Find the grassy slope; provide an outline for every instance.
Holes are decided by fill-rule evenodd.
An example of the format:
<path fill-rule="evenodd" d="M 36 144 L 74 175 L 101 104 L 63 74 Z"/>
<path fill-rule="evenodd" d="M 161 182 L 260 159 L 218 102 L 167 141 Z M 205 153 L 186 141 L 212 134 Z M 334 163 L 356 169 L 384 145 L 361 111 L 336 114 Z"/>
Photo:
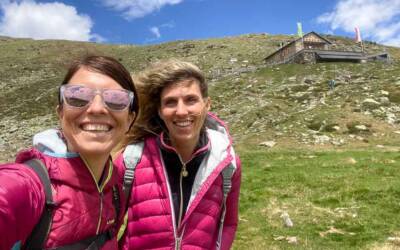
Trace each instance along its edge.
<path fill-rule="evenodd" d="M 223 118 L 227 120 L 238 142 L 250 142 L 256 144 L 266 140 L 277 140 L 281 147 L 299 147 L 298 141 L 301 133 L 308 133 L 308 121 L 317 120 L 340 124 L 341 130 L 333 133 L 318 133 L 320 134 L 333 135 L 338 138 L 348 139 L 348 132 L 345 125 L 349 122 L 362 122 L 371 124 L 371 133 L 365 135 L 373 143 L 361 145 L 354 142 L 349 147 L 367 147 L 378 144 L 393 145 L 397 143 L 400 137 L 392 132 L 398 128 L 394 126 L 388 126 L 383 121 L 385 117 L 372 117 L 359 111 L 355 112 L 352 110 L 366 98 L 377 95 L 382 90 L 395 94 L 400 87 L 396 84 L 400 79 L 400 69 L 397 63 L 390 65 L 379 63 L 357 64 L 340 63 L 336 64 L 296 65 L 282 65 L 270 68 L 263 68 L 254 72 L 235 78 L 222 79 L 212 88 L 214 107 Z M 336 73 L 336 78 L 341 78 L 348 74 L 352 76 L 351 82 L 347 83 L 337 80 L 337 86 L 334 92 L 330 92 L 327 84 L 328 80 L 333 78 Z M 293 98 L 296 92 L 308 91 L 308 96 L 305 100 Z M 302 83 L 308 78 L 315 79 L 311 85 Z M 312 103 L 316 104 L 312 109 L 308 109 Z M 296 79 L 290 82 L 288 78 Z"/>
<path fill-rule="evenodd" d="M 400 181 L 399 165 L 400 158 L 397 153 L 369 151 L 348 152 L 318 152 L 284 151 L 268 153 L 256 150 L 254 151 L 241 151 L 243 170 L 239 231 L 235 245 L 235 249 L 367 249 L 373 246 L 384 244 L 388 237 L 399 234 L 400 210 Z M 285 227 L 280 216 L 284 210 L 289 214 L 294 224 L 292 228 Z M 286 239 L 279 239 L 279 236 L 288 237 L 297 237 L 298 244 L 289 244 Z"/>

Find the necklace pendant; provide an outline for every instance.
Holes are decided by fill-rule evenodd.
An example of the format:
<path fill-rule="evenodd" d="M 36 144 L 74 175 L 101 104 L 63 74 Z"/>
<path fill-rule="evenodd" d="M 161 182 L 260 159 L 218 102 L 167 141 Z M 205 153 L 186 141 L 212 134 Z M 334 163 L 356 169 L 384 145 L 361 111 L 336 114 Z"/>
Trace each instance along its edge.
<path fill-rule="evenodd" d="M 188 175 L 188 171 L 185 169 L 182 170 L 182 175 L 183 177 L 187 177 Z"/>

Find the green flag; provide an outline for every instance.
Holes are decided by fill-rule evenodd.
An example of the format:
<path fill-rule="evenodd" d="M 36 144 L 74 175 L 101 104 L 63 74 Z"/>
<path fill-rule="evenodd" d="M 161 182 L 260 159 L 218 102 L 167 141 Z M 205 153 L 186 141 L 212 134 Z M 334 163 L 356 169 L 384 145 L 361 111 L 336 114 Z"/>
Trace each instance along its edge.
<path fill-rule="evenodd" d="M 302 25 L 301 22 L 297 22 L 297 32 L 299 37 L 303 37 Z"/>

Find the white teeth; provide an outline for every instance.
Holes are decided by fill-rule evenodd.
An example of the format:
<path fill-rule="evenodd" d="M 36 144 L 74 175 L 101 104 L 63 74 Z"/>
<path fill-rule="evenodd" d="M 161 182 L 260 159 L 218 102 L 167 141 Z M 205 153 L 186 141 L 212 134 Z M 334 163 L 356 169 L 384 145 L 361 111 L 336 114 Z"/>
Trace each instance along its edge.
<path fill-rule="evenodd" d="M 111 128 L 107 125 L 103 124 L 84 124 L 82 127 L 83 130 L 88 131 L 109 131 L 110 129 Z"/>
<path fill-rule="evenodd" d="M 192 121 L 188 120 L 185 121 L 175 122 L 175 126 L 176 125 L 180 127 L 185 127 L 191 125 Z"/>

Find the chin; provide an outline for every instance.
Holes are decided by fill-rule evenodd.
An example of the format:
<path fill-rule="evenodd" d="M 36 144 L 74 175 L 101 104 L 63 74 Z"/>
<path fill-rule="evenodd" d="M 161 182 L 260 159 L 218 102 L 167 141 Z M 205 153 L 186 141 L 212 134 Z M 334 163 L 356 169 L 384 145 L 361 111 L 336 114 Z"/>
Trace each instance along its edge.
<path fill-rule="evenodd" d="M 105 155 L 105 154 L 107 155 L 111 153 L 113 147 L 111 146 L 113 145 L 105 145 L 101 143 L 87 143 L 86 145 L 78 147 L 77 148 L 78 153 L 82 155 Z"/>

